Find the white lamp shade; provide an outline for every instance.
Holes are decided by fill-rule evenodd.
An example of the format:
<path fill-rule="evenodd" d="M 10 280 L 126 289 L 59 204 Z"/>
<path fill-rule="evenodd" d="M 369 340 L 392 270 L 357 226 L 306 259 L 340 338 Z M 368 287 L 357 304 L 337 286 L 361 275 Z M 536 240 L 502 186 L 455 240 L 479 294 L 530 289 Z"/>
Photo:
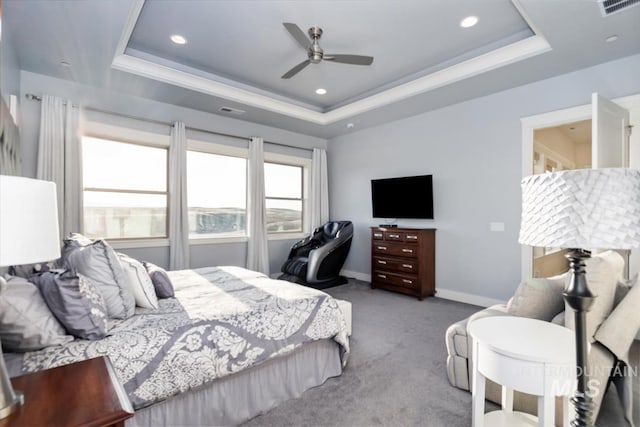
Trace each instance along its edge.
<path fill-rule="evenodd" d="M 60 244 L 56 189 L 55 183 L 21 177 L 0 175 L 0 266 L 6 266 L 49 261 L 56 259 L 60 256 Z"/>
<path fill-rule="evenodd" d="M 620 168 L 570 170 L 530 176 L 522 180 L 522 217 L 519 242 L 530 246 L 584 249 L 632 249 L 640 247 L 640 170 Z"/>

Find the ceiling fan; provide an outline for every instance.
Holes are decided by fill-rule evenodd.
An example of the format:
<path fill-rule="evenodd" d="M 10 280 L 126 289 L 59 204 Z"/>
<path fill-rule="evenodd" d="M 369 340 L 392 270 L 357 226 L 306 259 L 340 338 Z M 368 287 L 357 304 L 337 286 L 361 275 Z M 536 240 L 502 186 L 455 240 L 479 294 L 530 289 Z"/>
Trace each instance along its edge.
<path fill-rule="evenodd" d="M 295 66 L 283 75 L 281 79 L 288 79 L 292 77 L 302 70 L 311 63 L 317 64 L 324 60 L 340 63 L 359 65 L 370 65 L 373 61 L 373 57 L 369 56 L 346 54 L 324 54 L 323 50 L 319 45 L 319 40 L 322 36 L 323 30 L 318 27 L 312 27 L 308 29 L 309 39 L 305 34 L 296 24 L 290 23 L 283 23 L 284 26 L 299 44 L 307 51 L 308 59 Z"/>

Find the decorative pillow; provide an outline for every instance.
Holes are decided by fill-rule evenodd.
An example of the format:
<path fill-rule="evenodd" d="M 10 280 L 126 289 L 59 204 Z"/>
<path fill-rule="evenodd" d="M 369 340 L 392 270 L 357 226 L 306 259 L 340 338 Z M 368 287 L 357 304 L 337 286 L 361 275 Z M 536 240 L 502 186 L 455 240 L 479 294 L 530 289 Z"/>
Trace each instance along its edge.
<path fill-rule="evenodd" d="M 62 263 L 65 269 L 75 271 L 89 278 L 95 283 L 105 302 L 109 318 L 124 319 L 131 317 L 134 313 L 135 307 L 135 299 L 127 277 L 114 250 L 103 240 L 91 240 L 79 234 L 72 234 L 69 238 L 65 238 L 62 253 Z"/>
<path fill-rule="evenodd" d="M 598 328 L 610 313 L 614 305 L 616 289 L 616 285 L 623 272 L 624 266 L 624 260 L 620 254 L 611 250 L 593 255 L 585 261 L 586 280 L 590 290 L 596 297 L 591 308 L 586 314 L 586 335 L 590 342 L 594 342 L 594 334 Z M 574 310 L 565 302 L 565 326 L 571 329 L 575 329 L 575 317 Z"/>
<path fill-rule="evenodd" d="M 107 312 L 103 298 L 96 285 L 92 280 L 81 274 L 77 274 L 69 270 L 56 270 L 35 275 L 31 279 L 38 287 L 44 299 L 52 312 L 69 333 L 79 338 L 93 340 L 105 338 L 107 329 Z"/>
<path fill-rule="evenodd" d="M 518 287 L 513 297 L 508 304 L 507 311 L 510 315 L 537 319 L 546 321 L 550 321 L 559 313 L 563 311 L 564 307 L 564 303 L 562 294 L 564 287 L 567 273 L 561 275 L 545 278 L 531 278 L 521 283 Z"/>
<path fill-rule="evenodd" d="M 73 337 L 68 334 L 49 309 L 38 288 L 32 283 L 23 278 L 9 276 L 6 287 L 0 290 L 0 340 L 4 350 L 16 352 L 36 351 L 49 346 L 60 345 L 72 341 Z"/>
<path fill-rule="evenodd" d="M 158 301 L 151 278 L 146 269 L 142 263 L 122 253 L 118 253 L 119 258 L 132 289 L 137 307 L 158 309 Z"/>
<path fill-rule="evenodd" d="M 613 305 L 615 309 L 618 305 L 625 297 L 630 290 L 634 283 L 638 281 L 639 276 L 637 272 L 633 278 L 628 280 L 624 279 L 619 279 L 616 285 L 614 300 L 614 304 Z"/>
<path fill-rule="evenodd" d="M 143 262 L 143 264 L 150 276 L 155 289 L 155 292 L 158 298 L 167 298 L 174 297 L 175 294 L 173 285 L 166 271 L 162 268 L 156 265 L 149 262 Z"/>
<path fill-rule="evenodd" d="M 629 364 L 629 350 L 640 328 L 640 317 L 638 314 L 638 307 L 640 307 L 640 287 L 638 280 L 638 275 L 636 275 L 634 282 L 630 284 L 629 290 L 622 300 L 602 323 L 595 334 L 595 339 L 604 345 L 618 358 Z"/>

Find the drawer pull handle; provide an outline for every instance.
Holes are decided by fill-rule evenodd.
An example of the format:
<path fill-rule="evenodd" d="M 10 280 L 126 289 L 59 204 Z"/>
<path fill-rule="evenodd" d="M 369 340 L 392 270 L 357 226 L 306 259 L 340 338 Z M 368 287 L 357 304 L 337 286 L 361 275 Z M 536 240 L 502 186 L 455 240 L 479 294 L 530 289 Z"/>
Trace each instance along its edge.
<path fill-rule="evenodd" d="M 380 237 L 380 239 L 383 235 L 380 233 L 374 233 L 374 237 Z"/>
<path fill-rule="evenodd" d="M 402 264 L 402 267 L 410 269 L 414 268 L 413 267 L 413 266 L 409 264 Z"/>
<path fill-rule="evenodd" d="M 378 274 L 378 277 L 385 279 L 387 278 L 387 276 L 383 274 Z"/>
<path fill-rule="evenodd" d="M 399 234 L 389 234 L 389 237 L 394 238 L 398 238 L 400 237 Z"/>
<path fill-rule="evenodd" d="M 407 235 L 406 238 L 408 239 L 417 240 L 418 238 L 418 236 L 416 235 Z"/>
<path fill-rule="evenodd" d="M 403 282 L 408 284 L 412 284 L 412 280 L 406 279 L 402 279 Z"/>
<path fill-rule="evenodd" d="M 413 250 L 411 249 L 403 248 L 402 251 L 404 253 L 413 253 Z"/>
<path fill-rule="evenodd" d="M 377 249 L 380 250 L 387 250 L 387 247 L 381 246 L 377 246 Z"/>
<path fill-rule="evenodd" d="M 387 262 L 382 260 L 378 260 L 378 263 L 381 264 L 386 265 L 387 263 Z"/>

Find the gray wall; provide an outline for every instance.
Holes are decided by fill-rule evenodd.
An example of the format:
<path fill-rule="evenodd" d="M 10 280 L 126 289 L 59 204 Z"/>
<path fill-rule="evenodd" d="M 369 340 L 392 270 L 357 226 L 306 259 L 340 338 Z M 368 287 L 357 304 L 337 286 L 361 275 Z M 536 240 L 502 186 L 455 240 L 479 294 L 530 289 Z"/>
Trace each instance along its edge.
<path fill-rule="evenodd" d="M 10 38 L 3 34 L 2 40 L 0 42 L 0 81 L 1 79 L 0 91 L 7 105 L 9 105 L 9 95 L 14 95 L 18 96 L 20 91 L 20 70 L 16 53 L 14 46 L 10 42 Z"/>
<path fill-rule="evenodd" d="M 355 225 L 354 242 L 344 269 L 363 274 L 370 274 L 370 246 L 369 227 L 384 222 L 371 216 L 370 179 L 407 175 L 434 174 L 434 219 L 430 221 L 398 220 L 400 226 L 436 228 L 436 288 L 505 300 L 512 295 L 520 280 L 520 248 L 518 238 L 520 216 L 521 142 L 521 117 L 590 103 L 591 93 L 596 91 L 609 98 L 640 93 L 640 54 L 568 74 L 556 77 L 444 108 L 431 112 L 331 139 L 328 149 L 331 218 L 352 220 Z M 505 232 L 490 232 L 489 222 L 504 222 Z"/>
<path fill-rule="evenodd" d="M 38 95 L 46 94 L 71 99 L 76 104 L 138 117 L 168 122 L 180 120 L 190 127 L 243 136 L 260 136 L 267 140 L 304 148 L 326 148 L 327 140 L 244 121 L 225 117 L 147 99 L 109 91 L 43 75 L 22 71 L 20 81 L 20 93 L 22 98 L 20 127 L 23 156 L 23 175 L 35 177 L 37 160 L 37 147 L 39 130 L 40 110 L 40 102 L 24 99 L 27 93 Z M 226 243 L 224 244 L 196 245 L 191 246 L 191 268 L 214 265 L 235 265 L 244 266 L 246 259 L 246 243 Z M 87 112 L 87 116 L 100 116 L 102 120 L 111 124 L 126 126 L 142 130 L 169 133 L 169 127 L 110 115 Z M 168 266 L 168 246 L 158 248 L 137 248 L 120 250 L 139 259 L 150 261 L 164 267 Z M 294 240 L 269 241 L 271 273 L 278 272 Z M 287 154 L 310 157 L 310 152 L 306 150 L 270 146 L 266 144 L 265 150 Z M 207 134 L 200 134 L 201 138 L 214 140 L 219 143 L 247 144 L 239 140 L 211 136 Z"/>

